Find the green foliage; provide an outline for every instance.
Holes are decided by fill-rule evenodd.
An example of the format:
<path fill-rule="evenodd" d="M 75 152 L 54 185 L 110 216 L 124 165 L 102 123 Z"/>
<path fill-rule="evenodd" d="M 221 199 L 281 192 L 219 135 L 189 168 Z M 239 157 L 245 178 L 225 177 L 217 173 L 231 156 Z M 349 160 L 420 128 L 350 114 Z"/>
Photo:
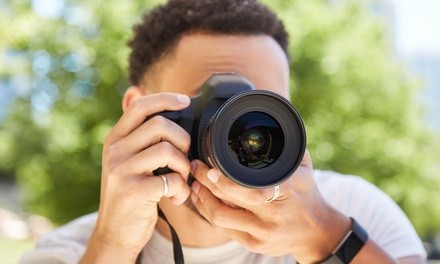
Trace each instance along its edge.
<path fill-rule="evenodd" d="M 9 63 L 5 62 L 0 66 L 2 79 L 9 82 L 16 75 L 25 80 L 32 80 L 28 88 L 19 87 L 15 88 L 23 90 L 14 104 L 13 110 L 6 121 L 1 125 L 0 140 L 5 143 L 0 148 L 0 167 L 5 171 L 13 171 L 24 190 L 26 203 L 31 211 L 48 216 L 57 223 L 63 223 L 77 216 L 97 210 L 99 195 L 100 171 L 102 140 L 121 114 L 121 94 L 128 84 L 126 80 L 126 60 L 128 53 L 125 43 L 129 37 L 131 25 L 138 19 L 141 12 L 149 6 L 140 3 L 113 1 L 78 1 L 66 3 L 62 16 L 58 18 L 44 18 L 32 12 L 30 1 L 17 1 L 10 4 L 10 11 L 0 18 L 0 31 L 4 42 L 0 44 L 0 49 L 6 54 L 12 53 Z"/>
<path fill-rule="evenodd" d="M 0 170 L 14 172 L 25 191 L 25 199 L 30 210 L 48 216 L 59 224 L 96 209 L 98 205 L 102 140 L 120 116 L 121 94 L 127 86 L 126 75 L 127 50 L 125 43 L 130 36 L 130 26 L 138 20 L 143 11 L 161 1 L 98 1 L 67 1 L 63 15 L 58 18 L 45 18 L 32 13 L 29 1 L 13 1 L 8 12 L 0 11 L 0 53 L 11 54 L 10 61 L 0 60 L 0 81 L 9 82 L 17 76 L 31 83 L 20 88 L 19 96 L 7 120 L 0 125 Z M 267 4 L 277 11 L 291 33 L 292 100 L 304 117 L 308 133 L 308 147 L 313 157 L 315 167 L 361 175 L 374 183 L 391 195 L 407 213 L 421 235 L 434 230 L 440 230 L 439 175 L 438 139 L 424 129 L 416 97 L 417 90 L 409 83 L 400 67 L 392 57 L 384 28 L 356 2 L 332 6 L 323 1 L 265 0 Z"/>
<path fill-rule="evenodd" d="M 384 26 L 356 1 L 346 1 L 349 3 L 329 7 L 325 1 L 285 1 L 269 1 L 275 8 L 281 7 L 279 12 L 291 35 L 291 50 L 293 57 L 291 62 L 292 100 L 305 119 L 308 135 L 308 148 L 312 155 L 315 167 L 351 174 L 361 175 L 389 194 L 405 211 L 421 235 L 440 228 L 440 191 L 439 137 L 424 126 L 417 96 L 419 91 L 405 76 L 402 68 L 392 56 L 391 47 Z"/>

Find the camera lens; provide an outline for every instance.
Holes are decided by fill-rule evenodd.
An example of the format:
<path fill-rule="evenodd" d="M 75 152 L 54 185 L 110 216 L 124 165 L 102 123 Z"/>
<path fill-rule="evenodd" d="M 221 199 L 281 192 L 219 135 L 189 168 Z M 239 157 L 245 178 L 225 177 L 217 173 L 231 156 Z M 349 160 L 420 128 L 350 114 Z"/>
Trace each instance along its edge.
<path fill-rule="evenodd" d="M 257 90 L 240 93 L 231 97 L 218 108 L 208 121 L 200 122 L 204 125 L 199 138 L 199 155 L 207 164 L 220 170 L 225 175 L 241 185 L 253 188 L 265 188 L 279 184 L 289 178 L 300 164 L 305 151 L 306 142 L 305 130 L 300 117 L 295 108 L 285 99 L 277 94 L 267 91 Z"/>
<path fill-rule="evenodd" d="M 270 165 L 280 157 L 284 144 L 284 138 L 282 130 L 277 121 L 268 114 L 261 112 L 248 112 L 237 118 L 233 124 L 230 130 L 228 139 L 229 149 L 231 153 L 237 160 L 241 164 L 247 167 L 255 169 L 263 168 Z"/>

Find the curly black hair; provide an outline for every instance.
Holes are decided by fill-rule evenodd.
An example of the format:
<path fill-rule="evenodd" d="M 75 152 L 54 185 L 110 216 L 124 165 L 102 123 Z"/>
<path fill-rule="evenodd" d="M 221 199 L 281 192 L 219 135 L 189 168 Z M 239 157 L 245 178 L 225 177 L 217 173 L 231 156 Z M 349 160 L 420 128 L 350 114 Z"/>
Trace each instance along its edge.
<path fill-rule="evenodd" d="M 134 85 L 139 85 L 148 69 L 163 56 L 171 53 L 176 44 L 184 34 L 197 33 L 247 35 L 267 35 L 273 37 L 283 50 L 288 58 L 288 35 L 282 22 L 265 6 L 255 0 L 169 0 L 166 4 L 158 6 L 145 14 L 141 22 L 133 27 L 134 37 L 127 45 L 132 49 L 129 58 L 129 80 Z"/>

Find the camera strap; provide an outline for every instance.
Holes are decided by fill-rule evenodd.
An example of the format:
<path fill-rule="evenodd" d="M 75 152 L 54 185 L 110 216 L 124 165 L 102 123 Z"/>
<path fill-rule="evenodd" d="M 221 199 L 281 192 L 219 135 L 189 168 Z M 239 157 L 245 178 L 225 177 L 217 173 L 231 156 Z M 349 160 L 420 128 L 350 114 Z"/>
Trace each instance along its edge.
<path fill-rule="evenodd" d="M 162 218 L 168 225 L 169 226 L 172 237 L 173 248 L 173 252 L 174 260 L 175 264 L 184 264 L 184 260 L 182 248 L 180 241 L 177 234 L 175 230 L 169 222 L 162 210 L 161 210 L 158 205 L 158 216 Z M 141 264 L 141 260 L 142 252 L 138 255 L 136 262 L 136 264 Z"/>

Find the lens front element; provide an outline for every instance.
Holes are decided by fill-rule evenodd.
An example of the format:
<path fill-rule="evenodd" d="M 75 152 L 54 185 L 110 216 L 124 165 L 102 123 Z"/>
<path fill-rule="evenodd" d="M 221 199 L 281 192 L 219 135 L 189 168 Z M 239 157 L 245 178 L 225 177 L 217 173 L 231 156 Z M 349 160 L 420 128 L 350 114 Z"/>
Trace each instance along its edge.
<path fill-rule="evenodd" d="M 260 112 L 248 112 L 237 118 L 231 128 L 228 139 L 229 149 L 232 155 L 236 157 L 237 161 L 244 166 L 254 169 L 264 168 L 270 165 L 279 158 L 282 152 L 284 144 L 284 137 L 282 129 L 276 120 L 266 113 Z"/>
<path fill-rule="evenodd" d="M 305 149 L 306 142 L 305 129 L 299 115 L 289 101 L 279 95 L 272 92 L 261 90 L 254 90 L 235 95 L 222 104 L 205 128 L 200 139 L 200 155 L 207 164 L 218 169 L 227 177 L 244 186 L 254 188 L 265 188 L 279 184 L 289 178 L 301 162 Z"/>

